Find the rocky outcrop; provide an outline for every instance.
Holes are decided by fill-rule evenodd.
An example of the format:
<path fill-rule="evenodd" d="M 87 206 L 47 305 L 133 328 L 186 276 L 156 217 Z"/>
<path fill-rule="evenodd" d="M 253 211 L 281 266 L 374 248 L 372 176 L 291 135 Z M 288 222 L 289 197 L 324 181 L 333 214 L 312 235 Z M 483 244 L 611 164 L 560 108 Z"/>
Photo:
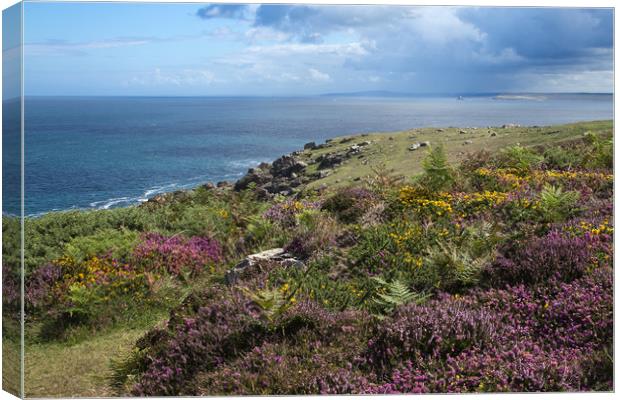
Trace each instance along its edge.
<path fill-rule="evenodd" d="M 225 281 L 227 285 L 233 285 L 239 280 L 254 273 L 259 272 L 262 268 L 275 263 L 285 267 L 305 268 L 304 263 L 298 260 L 287 253 L 281 248 L 275 248 L 254 254 L 248 256 L 234 267 L 226 272 L 225 277 Z"/>
<path fill-rule="evenodd" d="M 308 165 L 304 162 L 299 160 L 293 156 L 285 155 L 276 160 L 273 164 L 270 171 L 274 177 L 290 177 L 294 173 L 298 173 L 304 170 Z"/>
<path fill-rule="evenodd" d="M 253 187 L 260 198 L 267 198 L 279 194 L 287 196 L 294 194 L 298 188 L 312 181 L 324 178 L 330 174 L 334 169 L 353 157 L 362 158 L 365 151 L 373 143 L 369 139 L 358 143 L 348 145 L 344 148 L 316 156 L 307 151 L 297 151 L 279 158 L 271 164 L 263 163 L 255 168 L 250 168 L 246 174 L 235 183 L 234 190 L 239 191 Z M 325 144 L 317 145 L 312 141 L 303 146 L 307 150 L 318 150 L 325 147 L 332 147 L 333 140 L 328 140 Z M 306 172 L 311 164 L 316 166 L 316 171 L 312 173 Z M 354 138 L 344 138 L 338 143 L 347 143 L 352 142 Z"/>
<path fill-rule="evenodd" d="M 324 169 L 330 169 L 341 164 L 345 159 L 346 156 L 342 153 L 333 153 L 329 154 L 326 154 L 316 158 L 319 163 L 318 168 L 319 170 Z"/>
<path fill-rule="evenodd" d="M 251 185 L 249 184 L 254 184 L 258 187 L 268 183 L 272 180 L 273 177 L 270 172 L 268 168 L 263 168 L 260 166 L 256 168 L 250 168 L 247 174 L 237 181 L 234 186 L 234 189 L 238 191 L 246 189 Z"/>

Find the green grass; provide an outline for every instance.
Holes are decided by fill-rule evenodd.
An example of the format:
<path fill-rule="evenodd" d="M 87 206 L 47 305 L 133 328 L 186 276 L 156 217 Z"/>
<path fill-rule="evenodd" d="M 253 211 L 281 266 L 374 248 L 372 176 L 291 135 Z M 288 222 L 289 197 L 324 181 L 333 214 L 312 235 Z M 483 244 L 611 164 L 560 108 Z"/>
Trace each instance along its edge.
<path fill-rule="evenodd" d="M 105 378 L 109 367 L 110 359 L 130 350 L 138 338 L 149 329 L 117 329 L 112 332 L 93 335 L 92 339 L 68 346 L 64 343 L 38 344 L 27 346 L 25 376 L 25 390 L 28 397 L 99 397 L 112 395 Z"/>
<path fill-rule="evenodd" d="M 448 160 L 453 164 L 466 160 L 467 154 L 483 149 L 492 152 L 511 145 L 533 146 L 570 141 L 578 138 L 588 131 L 603 134 L 611 134 L 613 127 L 613 121 L 588 122 L 540 127 L 526 127 L 504 128 L 499 127 L 471 129 L 455 128 L 442 128 L 444 132 L 439 132 L 437 128 L 425 128 L 389 133 L 374 133 L 366 135 L 345 136 L 333 139 L 331 147 L 310 151 L 304 151 L 303 156 L 306 160 L 315 159 L 321 155 L 345 150 L 353 144 L 368 140 L 373 143 L 362 152 L 364 159 L 354 156 L 332 171 L 331 175 L 308 184 L 310 189 L 326 184 L 329 188 L 349 185 L 356 179 L 360 179 L 374 174 L 372 168 L 383 168 L 395 175 L 402 175 L 408 178 L 422 172 L 422 161 L 427 153 L 424 147 L 412 152 L 407 149 L 414 143 L 428 141 L 432 145 L 443 144 Z M 311 164 L 308 168 L 308 173 L 316 172 L 318 164 Z M 338 143 L 345 138 L 354 138 L 346 143 Z M 473 142 L 470 144 L 463 144 L 468 140 Z M 462 129 L 467 134 L 459 134 Z M 497 136 L 491 136 L 491 132 L 495 132 Z"/>
<path fill-rule="evenodd" d="M 25 392 L 28 397 L 109 397 L 114 395 L 108 383 L 108 378 L 111 373 L 110 368 L 110 361 L 129 352 L 135 344 L 136 340 L 149 330 L 164 321 L 168 315 L 165 311 L 147 313 L 138 320 L 98 332 L 79 332 L 68 341 L 60 342 L 39 342 L 27 343 L 25 358 Z"/>
<path fill-rule="evenodd" d="M 17 396 L 20 390 L 20 346 L 19 342 L 11 339 L 3 338 L 2 343 L 2 389 Z"/>

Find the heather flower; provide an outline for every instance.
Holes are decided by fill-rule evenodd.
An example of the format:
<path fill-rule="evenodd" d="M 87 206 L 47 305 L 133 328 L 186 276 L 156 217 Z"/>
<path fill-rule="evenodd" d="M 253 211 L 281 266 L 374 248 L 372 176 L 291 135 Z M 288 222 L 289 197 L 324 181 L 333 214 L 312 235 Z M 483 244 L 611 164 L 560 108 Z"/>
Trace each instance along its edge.
<path fill-rule="evenodd" d="M 38 308 L 51 305 L 49 304 L 54 301 L 54 295 L 53 290 L 55 286 L 61 279 L 63 275 L 62 270 L 59 266 L 49 263 L 35 270 L 28 278 L 25 284 L 25 300 L 27 308 Z"/>
<path fill-rule="evenodd" d="M 5 263 L 2 266 L 2 296 L 3 306 L 13 308 L 11 309 L 16 310 L 20 308 L 21 295 L 21 291 L 20 286 L 19 277 L 14 275 L 9 267 Z"/>
<path fill-rule="evenodd" d="M 143 235 L 142 240 L 136 247 L 133 254 L 133 259 L 139 264 L 143 265 L 147 271 L 165 271 L 178 276 L 185 268 L 194 273 L 199 273 L 207 266 L 218 262 L 223 259 L 221 246 L 216 240 L 208 237 L 193 237 L 189 239 L 179 235 L 170 237 L 157 233 L 148 233 Z"/>
<path fill-rule="evenodd" d="M 279 224 L 284 227 L 294 227 L 297 223 L 297 216 L 305 211 L 312 210 L 318 210 L 321 206 L 321 202 L 315 201 L 315 202 L 303 200 L 294 200 L 290 199 L 283 202 L 280 202 L 273 205 L 263 213 L 263 217 L 269 221 Z"/>
<path fill-rule="evenodd" d="M 495 282 L 539 284 L 546 283 L 550 278 L 568 282 L 580 277 L 587 271 L 598 265 L 597 256 L 597 251 L 608 251 L 608 247 L 604 245 L 599 237 L 588 234 L 577 237 L 565 234 L 557 230 L 553 230 L 543 237 L 531 239 L 524 243 L 516 245 L 512 244 L 502 250 L 502 253 L 488 270 L 488 279 Z"/>
<path fill-rule="evenodd" d="M 367 356 L 369 364 L 379 370 L 389 369 L 392 363 L 398 360 L 414 359 L 425 356 L 440 357 L 453 356 L 467 349 L 473 348 L 482 349 L 485 345 L 493 340 L 497 330 L 497 322 L 489 312 L 483 309 L 479 310 L 466 307 L 455 301 L 432 301 L 423 305 L 411 304 L 399 308 L 393 317 L 380 325 L 376 333 L 368 344 Z"/>
<path fill-rule="evenodd" d="M 266 331 L 265 327 L 255 307 L 238 291 L 230 291 L 219 288 L 210 288 L 206 295 L 207 304 L 200 306 L 194 316 L 171 319 L 168 330 L 165 335 L 160 335 L 144 359 L 144 371 L 132 390 L 133 395 L 172 395 L 183 393 L 184 383 L 200 370 L 208 370 L 222 364 L 226 359 L 249 350 L 259 344 Z"/>

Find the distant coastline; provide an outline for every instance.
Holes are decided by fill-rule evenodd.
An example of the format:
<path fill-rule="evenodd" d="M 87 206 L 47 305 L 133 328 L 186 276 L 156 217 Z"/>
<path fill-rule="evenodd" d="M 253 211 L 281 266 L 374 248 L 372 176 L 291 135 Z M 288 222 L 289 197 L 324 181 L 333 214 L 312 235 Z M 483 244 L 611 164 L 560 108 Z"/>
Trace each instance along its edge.
<path fill-rule="evenodd" d="M 248 176 L 241 173 L 234 178 L 220 181 L 215 181 L 206 179 L 185 184 L 177 183 L 155 188 L 144 189 L 141 195 L 134 197 L 113 198 L 91 202 L 88 207 L 72 207 L 65 209 L 54 209 L 35 213 L 27 214 L 27 218 L 37 218 L 50 213 L 76 211 L 91 211 L 136 206 L 151 201 L 181 194 L 195 189 L 202 186 L 213 187 L 232 188 Z M 408 136 L 407 132 L 422 130 L 438 131 L 442 132 L 446 129 L 461 132 L 469 131 L 474 132 L 481 131 L 490 132 L 501 131 L 503 127 L 474 128 L 457 127 L 447 128 L 430 127 L 412 129 L 399 132 L 381 132 L 374 134 L 386 137 L 401 136 Z M 327 140 L 324 144 L 318 146 L 317 148 L 329 148 L 333 147 L 332 143 L 340 142 L 345 143 L 359 141 L 364 141 L 368 136 L 367 132 L 352 135 L 336 136 Z M 277 158 L 295 157 L 303 153 L 304 149 L 298 149 Z M 517 129 L 541 129 L 554 127 L 553 126 L 543 127 L 536 126 L 528 127 L 523 127 L 513 124 L 507 124 L 506 126 L 513 126 Z M 248 170 L 250 174 L 264 164 L 271 165 L 276 158 L 268 163 L 255 163 Z M 305 184 L 320 179 L 320 174 L 316 176 L 310 176 Z M 14 214 L 2 212 L 4 216 L 15 216 Z M 608 122 L 604 120 L 595 122 Z"/>

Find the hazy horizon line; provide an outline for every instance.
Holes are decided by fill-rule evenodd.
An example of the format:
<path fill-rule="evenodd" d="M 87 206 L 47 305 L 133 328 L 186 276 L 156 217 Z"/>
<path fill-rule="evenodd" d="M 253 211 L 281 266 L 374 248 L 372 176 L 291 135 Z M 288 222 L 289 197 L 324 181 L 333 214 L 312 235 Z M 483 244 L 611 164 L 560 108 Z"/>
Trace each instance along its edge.
<path fill-rule="evenodd" d="M 520 92 L 509 92 L 505 91 L 489 92 L 425 92 L 415 93 L 383 91 L 360 91 L 358 92 L 330 92 L 315 94 L 284 94 L 264 95 L 242 94 L 183 95 L 133 94 L 94 94 L 90 95 L 76 94 L 29 94 L 3 99 L 3 101 L 10 101 L 25 98 L 66 98 L 70 97 L 77 98 L 91 97 L 128 98 L 227 98 L 299 98 L 322 97 L 410 97 L 437 96 L 487 96 L 510 95 L 614 95 L 614 92 Z"/>

